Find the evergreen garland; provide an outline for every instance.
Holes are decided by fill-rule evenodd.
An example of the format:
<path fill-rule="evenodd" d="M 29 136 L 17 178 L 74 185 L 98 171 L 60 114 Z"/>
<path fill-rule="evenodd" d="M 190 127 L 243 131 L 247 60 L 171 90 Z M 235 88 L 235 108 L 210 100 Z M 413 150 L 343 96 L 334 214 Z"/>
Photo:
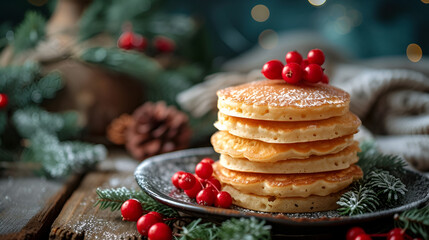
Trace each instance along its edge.
<path fill-rule="evenodd" d="M 340 206 L 338 212 L 342 215 L 353 215 L 366 213 L 375 211 L 377 209 L 395 206 L 400 198 L 404 196 L 407 190 L 405 185 L 397 176 L 405 172 L 405 163 L 403 159 L 397 156 L 387 155 L 381 153 L 376 150 L 374 143 L 365 142 L 361 146 L 362 151 L 358 153 L 359 159 L 358 165 L 361 167 L 364 173 L 364 178 L 360 181 L 356 182 L 349 191 L 343 194 L 337 203 Z"/>
<path fill-rule="evenodd" d="M 250 218 L 230 219 L 222 223 L 221 227 L 219 229 L 218 235 L 219 239 L 226 240 L 240 240 L 244 239 L 249 240 L 260 240 L 271 239 L 270 231 L 272 226 L 266 225 L 265 226 L 265 222 L 252 217 Z"/>
<path fill-rule="evenodd" d="M 45 29 L 46 21 L 41 15 L 36 12 L 31 11 L 27 12 L 23 21 L 16 30 L 15 33 L 13 44 L 14 51 L 17 53 L 36 46 L 39 41 L 44 38 L 45 34 Z"/>
<path fill-rule="evenodd" d="M 408 230 L 417 235 L 419 235 L 425 239 L 429 239 L 429 205 L 427 205 L 419 209 L 417 208 L 406 211 L 400 214 L 396 214 L 394 218 L 395 220 L 395 226 L 404 229 Z"/>
<path fill-rule="evenodd" d="M 218 229 L 213 223 L 201 223 L 202 219 L 197 219 L 188 224 L 187 226 L 183 227 L 182 231 L 181 231 L 179 240 L 197 240 L 202 239 L 209 240 L 213 240 L 217 239 Z"/>

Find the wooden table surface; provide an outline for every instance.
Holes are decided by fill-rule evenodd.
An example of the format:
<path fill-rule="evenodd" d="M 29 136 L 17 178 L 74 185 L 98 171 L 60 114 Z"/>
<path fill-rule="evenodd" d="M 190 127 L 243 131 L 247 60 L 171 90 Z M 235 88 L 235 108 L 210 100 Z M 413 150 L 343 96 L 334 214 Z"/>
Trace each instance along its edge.
<path fill-rule="evenodd" d="M 141 239 L 134 224 L 122 221 L 119 211 L 101 210 L 94 206 L 97 199 L 96 191 L 97 187 L 104 188 L 126 187 L 133 189 L 139 188 L 134 179 L 133 172 L 139 163 L 130 158 L 125 152 L 117 151 L 109 154 L 108 158 L 99 164 L 96 169 L 84 174 L 78 174 L 59 180 L 51 180 L 28 174 L 8 174 L 0 177 L 0 239 L 134 239 Z"/>

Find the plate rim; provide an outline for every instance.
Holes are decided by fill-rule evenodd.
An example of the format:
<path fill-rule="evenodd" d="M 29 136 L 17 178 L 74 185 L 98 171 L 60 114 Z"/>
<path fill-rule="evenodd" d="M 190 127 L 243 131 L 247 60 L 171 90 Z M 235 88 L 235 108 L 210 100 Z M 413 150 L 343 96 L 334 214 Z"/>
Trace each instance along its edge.
<path fill-rule="evenodd" d="M 351 216 L 330 217 L 322 218 L 312 218 L 298 217 L 298 218 L 283 216 L 269 216 L 271 213 L 242 212 L 234 209 L 225 209 L 207 206 L 203 206 L 176 201 L 172 197 L 166 196 L 161 192 L 156 190 L 156 186 L 148 187 L 150 181 L 139 181 L 145 179 L 144 175 L 140 176 L 137 175 L 143 174 L 144 169 L 148 167 L 156 161 L 166 161 L 179 158 L 196 156 L 217 154 L 212 147 L 203 147 L 201 148 L 194 148 L 166 153 L 154 156 L 146 159 L 141 163 L 138 166 L 134 172 L 135 179 L 140 188 L 153 198 L 158 201 L 170 207 L 184 210 L 188 212 L 196 212 L 199 214 L 203 214 L 216 215 L 222 217 L 254 217 L 262 219 L 266 221 L 281 224 L 286 224 L 290 226 L 312 226 L 310 225 L 319 226 L 343 225 L 372 220 L 390 216 L 396 213 L 400 213 L 407 210 L 421 205 L 429 201 L 429 192 L 427 192 L 425 197 L 413 202 L 400 206 L 375 212 L 368 213 Z M 418 175 L 420 177 L 429 178 L 421 173 L 412 169 L 406 169 L 406 172 Z"/>

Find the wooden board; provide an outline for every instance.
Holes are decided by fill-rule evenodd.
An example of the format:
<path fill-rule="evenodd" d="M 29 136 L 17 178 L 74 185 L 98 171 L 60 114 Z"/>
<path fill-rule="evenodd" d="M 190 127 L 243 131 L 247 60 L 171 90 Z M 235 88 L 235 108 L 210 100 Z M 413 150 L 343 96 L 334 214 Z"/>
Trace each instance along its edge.
<path fill-rule="evenodd" d="M 53 224 L 51 230 L 50 239 L 141 239 L 140 234 L 136 231 L 136 222 L 130 222 L 122 221 L 120 211 L 111 212 L 110 210 L 101 210 L 93 205 L 97 200 L 96 190 L 98 187 L 103 188 L 114 188 L 125 187 L 134 189 L 138 189 L 133 173 L 137 163 L 122 161 L 117 157 L 117 161 L 107 162 L 98 168 L 104 170 L 87 174 L 79 187 L 73 194 L 65 204 L 63 209 Z M 112 171 L 108 170 L 113 168 L 118 171 L 118 166 L 124 167 L 123 172 Z"/>
<path fill-rule="evenodd" d="M 47 239 L 51 225 L 61 210 L 65 202 L 82 179 L 82 175 L 75 175 L 63 180 L 49 180 L 39 177 L 27 175 L 10 175 L 0 178 L 0 239 Z"/>

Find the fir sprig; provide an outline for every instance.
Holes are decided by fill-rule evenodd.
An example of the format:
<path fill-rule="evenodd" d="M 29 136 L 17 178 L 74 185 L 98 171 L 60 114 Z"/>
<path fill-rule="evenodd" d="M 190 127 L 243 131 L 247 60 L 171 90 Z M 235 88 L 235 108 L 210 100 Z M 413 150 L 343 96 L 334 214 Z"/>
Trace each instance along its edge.
<path fill-rule="evenodd" d="M 101 209 L 105 209 L 110 208 L 111 211 L 115 211 L 120 209 L 123 202 L 129 199 L 134 198 L 140 201 L 144 210 L 149 211 L 156 211 L 162 214 L 166 217 L 175 217 L 179 214 L 174 210 L 158 202 L 153 199 L 148 195 L 142 191 L 137 191 L 122 187 L 123 188 L 109 189 L 102 189 L 98 188 L 96 191 L 98 198 L 97 203 L 96 201 L 95 206 L 99 205 Z"/>
<path fill-rule="evenodd" d="M 358 164 L 362 169 L 364 173 L 364 179 L 354 184 L 350 191 L 344 193 L 337 203 L 340 207 L 337 211 L 342 215 L 353 215 L 366 213 L 375 211 L 378 208 L 382 208 L 394 206 L 407 190 L 405 184 L 397 177 L 394 176 L 405 172 L 405 163 L 403 159 L 397 156 L 383 154 L 377 151 L 373 143 L 366 142 L 361 145 L 362 152 L 359 153 L 359 160 Z"/>
<path fill-rule="evenodd" d="M 244 239 L 249 240 L 258 240 L 271 239 L 270 231 L 271 229 L 271 225 L 265 225 L 265 220 L 259 220 L 253 217 L 250 218 L 230 219 L 222 223 L 222 224 L 219 228 L 218 234 L 218 238 L 222 240 L 240 240 Z"/>
<path fill-rule="evenodd" d="M 420 235 L 425 240 L 429 239 L 429 204 L 424 207 L 419 209 L 415 208 L 404 212 L 394 217 L 395 221 L 395 226 L 408 230 L 417 235 Z"/>
<path fill-rule="evenodd" d="M 193 221 L 183 228 L 181 234 L 180 232 L 180 236 L 179 240 L 197 240 L 201 239 L 208 240 L 213 240 L 217 239 L 218 228 L 214 224 L 210 223 L 203 223 L 201 224 L 202 219 L 198 219 L 194 221 Z"/>
<path fill-rule="evenodd" d="M 45 29 L 46 21 L 40 14 L 36 12 L 31 11 L 27 12 L 23 21 L 16 30 L 13 45 L 15 52 L 19 52 L 36 46 L 39 41 L 44 38 L 45 34 Z"/>

